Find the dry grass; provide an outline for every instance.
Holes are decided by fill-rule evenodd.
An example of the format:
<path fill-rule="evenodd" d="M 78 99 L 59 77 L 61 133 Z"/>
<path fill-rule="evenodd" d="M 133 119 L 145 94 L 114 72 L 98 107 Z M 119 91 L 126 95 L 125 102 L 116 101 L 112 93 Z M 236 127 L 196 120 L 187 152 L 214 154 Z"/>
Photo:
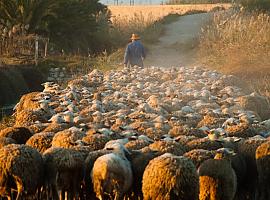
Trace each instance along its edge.
<path fill-rule="evenodd" d="M 157 21 L 170 14 L 174 14 L 183 15 L 190 11 L 203 11 L 208 12 L 217 7 L 223 7 L 226 9 L 232 6 L 230 5 L 232 4 L 192 4 L 188 5 L 151 5 L 123 6 L 109 6 L 109 8 L 112 13 L 112 21 L 128 21 L 131 19 L 133 19 L 134 15 L 139 16 L 143 16 L 144 20 L 143 21 L 148 23 L 149 22 Z"/>
<path fill-rule="evenodd" d="M 200 41 L 200 52 L 199 56 L 201 61 L 206 65 L 219 70 L 225 73 L 235 74 L 248 81 L 253 89 L 270 97 L 270 84 L 269 80 L 270 76 L 270 16 L 267 14 L 259 13 L 255 12 L 249 13 L 231 10 L 230 12 L 226 12 L 218 13 L 214 15 L 212 23 L 210 24 L 202 30 L 202 35 Z"/>

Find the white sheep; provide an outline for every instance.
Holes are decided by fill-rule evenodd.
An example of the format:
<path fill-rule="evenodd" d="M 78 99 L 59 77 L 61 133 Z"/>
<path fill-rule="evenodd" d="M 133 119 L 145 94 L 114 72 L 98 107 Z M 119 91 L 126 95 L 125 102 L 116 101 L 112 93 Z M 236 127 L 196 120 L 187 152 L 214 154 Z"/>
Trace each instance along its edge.
<path fill-rule="evenodd" d="M 109 195 L 112 198 L 116 200 L 121 200 L 131 187 L 133 180 L 132 170 L 131 165 L 127 157 L 128 151 L 122 144 L 118 143 L 114 143 L 111 145 L 105 148 L 109 150 L 113 150 L 113 153 L 107 154 L 100 157 L 95 161 L 91 174 L 92 181 L 94 190 L 98 199 L 102 200 L 104 197 Z"/>

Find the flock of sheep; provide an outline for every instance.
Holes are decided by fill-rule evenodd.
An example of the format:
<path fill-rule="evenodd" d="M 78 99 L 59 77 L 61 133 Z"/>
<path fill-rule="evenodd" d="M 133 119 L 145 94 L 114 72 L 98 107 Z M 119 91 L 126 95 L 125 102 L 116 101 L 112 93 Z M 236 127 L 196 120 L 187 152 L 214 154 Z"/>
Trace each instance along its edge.
<path fill-rule="evenodd" d="M 52 82 L 45 82 L 43 92 L 35 92 L 24 95 L 16 106 L 14 114 L 16 119 L 15 126 L 0 130 L 0 199 L 80 199 L 119 200 L 124 199 L 171 200 L 175 199 L 186 200 L 270 200 L 270 107 L 268 99 L 255 93 L 249 94 L 237 85 L 237 81 L 235 77 L 196 67 L 162 68 L 152 67 L 142 69 L 135 67 L 131 69 L 125 69 L 103 73 L 97 70 L 73 80 L 64 88 Z"/>

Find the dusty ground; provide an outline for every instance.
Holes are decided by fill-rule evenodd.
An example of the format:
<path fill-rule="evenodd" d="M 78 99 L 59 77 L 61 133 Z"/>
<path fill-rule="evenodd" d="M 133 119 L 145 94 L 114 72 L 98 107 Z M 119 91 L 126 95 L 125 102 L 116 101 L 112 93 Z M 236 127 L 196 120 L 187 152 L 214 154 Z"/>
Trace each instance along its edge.
<path fill-rule="evenodd" d="M 200 32 L 202 27 L 210 18 L 211 14 L 207 13 L 198 14 L 190 15 L 179 17 L 179 20 L 173 23 L 166 25 L 165 30 L 165 34 L 160 38 L 158 43 L 154 45 L 149 47 L 148 55 L 145 61 L 145 66 L 160 66 L 164 67 L 175 66 L 190 66 L 196 64 L 196 50 L 194 47 L 196 43 L 196 39 Z"/>

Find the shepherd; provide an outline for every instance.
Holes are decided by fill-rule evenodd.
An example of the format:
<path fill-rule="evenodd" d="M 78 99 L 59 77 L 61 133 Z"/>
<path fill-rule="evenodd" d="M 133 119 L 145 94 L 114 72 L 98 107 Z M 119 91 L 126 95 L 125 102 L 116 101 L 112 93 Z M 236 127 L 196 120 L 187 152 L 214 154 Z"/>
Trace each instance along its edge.
<path fill-rule="evenodd" d="M 124 67 L 129 67 L 138 66 L 142 68 L 144 67 L 143 62 L 143 61 L 145 58 L 145 51 L 144 47 L 140 41 L 140 38 L 138 34 L 133 33 L 130 39 L 131 39 L 131 41 L 127 46 L 125 51 L 124 60 Z"/>

